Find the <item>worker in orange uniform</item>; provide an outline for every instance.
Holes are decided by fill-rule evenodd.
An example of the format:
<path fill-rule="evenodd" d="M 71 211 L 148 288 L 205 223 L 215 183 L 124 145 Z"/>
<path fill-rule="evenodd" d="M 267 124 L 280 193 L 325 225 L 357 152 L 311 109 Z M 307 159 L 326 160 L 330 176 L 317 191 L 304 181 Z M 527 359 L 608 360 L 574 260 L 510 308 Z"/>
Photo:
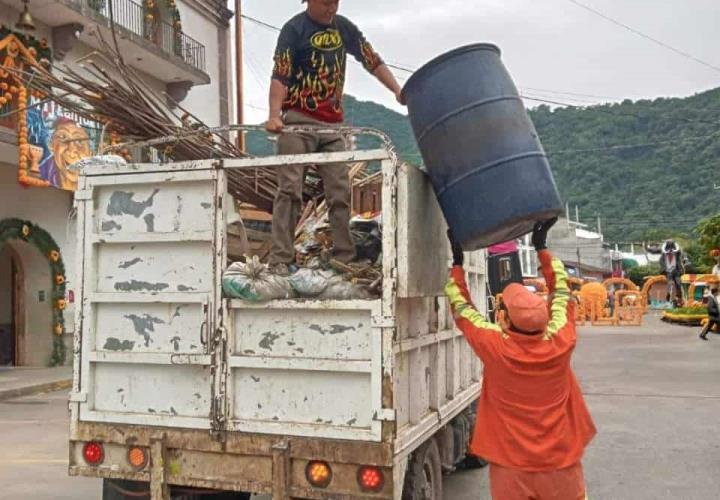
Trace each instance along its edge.
<path fill-rule="evenodd" d="M 597 432 L 587 408 L 571 365 L 571 357 L 577 341 L 574 308 L 563 263 L 548 251 L 546 245 L 547 233 L 557 219 L 535 225 L 532 241 L 538 253 L 551 298 L 551 305 L 519 284 L 510 284 L 504 290 L 498 324 L 491 323 L 473 306 L 465 280 L 462 248 L 448 231 L 453 252 L 453 268 L 446 288 L 456 323 L 475 352 L 484 363 L 484 376 L 475 430 L 469 452 L 490 462 L 490 481 L 493 500 L 581 500 L 587 498 L 581 461 L 585 448 Z"/>

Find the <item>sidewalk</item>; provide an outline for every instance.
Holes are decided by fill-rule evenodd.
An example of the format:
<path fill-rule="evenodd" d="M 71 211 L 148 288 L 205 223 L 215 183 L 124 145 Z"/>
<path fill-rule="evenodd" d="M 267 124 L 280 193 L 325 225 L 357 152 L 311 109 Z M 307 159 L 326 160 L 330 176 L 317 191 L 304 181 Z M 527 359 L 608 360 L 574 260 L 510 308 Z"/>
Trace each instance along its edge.
<path fill-rule="evenodd" d="M 0 401 L 39 393 L 56 391 L 70 388 L 72 380 L 72 367 L 41 368 L 37 367 L 0 367 Z"/>

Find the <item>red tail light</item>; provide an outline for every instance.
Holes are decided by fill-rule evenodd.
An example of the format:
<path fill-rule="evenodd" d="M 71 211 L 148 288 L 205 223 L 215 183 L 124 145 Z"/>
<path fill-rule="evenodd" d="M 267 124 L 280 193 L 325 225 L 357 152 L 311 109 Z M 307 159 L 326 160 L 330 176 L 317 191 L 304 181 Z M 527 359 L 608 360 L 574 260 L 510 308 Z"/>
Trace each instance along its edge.
<path fill-rule="evenodd" d="M 384 481 L 385 481 L 383 472 L 377 467 L 371 466 L 363 466 L 358 471 L 357 480 L 362 491 L 369 492 L 378 492 L 382 490 L 384 485 Z"/>
<path fill-rule="evenodd" d="M 87 464 L 95 466 L 101 464 L 104 459 L 104 450 L 102 444 L 98 442 L 86 442 L 83 448 L 83 457 Z"/>

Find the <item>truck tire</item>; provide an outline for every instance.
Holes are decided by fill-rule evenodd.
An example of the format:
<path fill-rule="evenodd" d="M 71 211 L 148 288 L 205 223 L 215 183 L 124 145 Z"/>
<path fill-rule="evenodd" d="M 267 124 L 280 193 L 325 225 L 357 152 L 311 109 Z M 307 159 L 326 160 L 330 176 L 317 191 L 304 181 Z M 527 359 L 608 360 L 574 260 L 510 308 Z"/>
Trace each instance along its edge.
<path fill-rule="evenodd" d="M 114 479 L 103 479 L 102 500 L 121 500 L 149 498 L 149 483 Z"/>
<path fill-rule="evenodd" d="M 404 483 L 402 500 L 443 500 L 442 477 L 442 463 L 438 447 L 434 438 L 431 438 L 417 449 L 412 455 L 409 461 Z"/>

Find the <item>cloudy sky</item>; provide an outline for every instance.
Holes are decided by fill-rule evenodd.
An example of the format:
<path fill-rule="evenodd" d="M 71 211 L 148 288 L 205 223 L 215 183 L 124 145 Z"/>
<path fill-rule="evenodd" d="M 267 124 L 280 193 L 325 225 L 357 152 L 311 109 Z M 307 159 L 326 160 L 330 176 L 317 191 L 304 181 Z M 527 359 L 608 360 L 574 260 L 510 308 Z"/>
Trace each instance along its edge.
<path fill-rule="evenodd" d="M 720 0 L 341 0 L 340 12 L 358 25 L 386 61 L 413 68 L 450 49 L 474 42 L 493 42 L 501 47 L 505 63 L 524 95 L 581 105 L 600 102 L 667 96 L 685 96 L 720 86 L 720 69 L 710 68 L 641 37 L 582 8 L 573 2 L 579 2 L 710 65 L 720 68 Z M 267 116 L 267 90 L 277 32 L 245 20 L 245 66 L 246 123 L 259 123 Z M 278 27 L 303 8 L 298 0 L 243 0 L 243 13 Z M 362 100 L 372 100 L 396 109 L 401 109 L 383 88 L 357 65 L 351 64 L 347 91 Z M 407 78 L 408 74 L 396 71 L 399 77 Z"/>

